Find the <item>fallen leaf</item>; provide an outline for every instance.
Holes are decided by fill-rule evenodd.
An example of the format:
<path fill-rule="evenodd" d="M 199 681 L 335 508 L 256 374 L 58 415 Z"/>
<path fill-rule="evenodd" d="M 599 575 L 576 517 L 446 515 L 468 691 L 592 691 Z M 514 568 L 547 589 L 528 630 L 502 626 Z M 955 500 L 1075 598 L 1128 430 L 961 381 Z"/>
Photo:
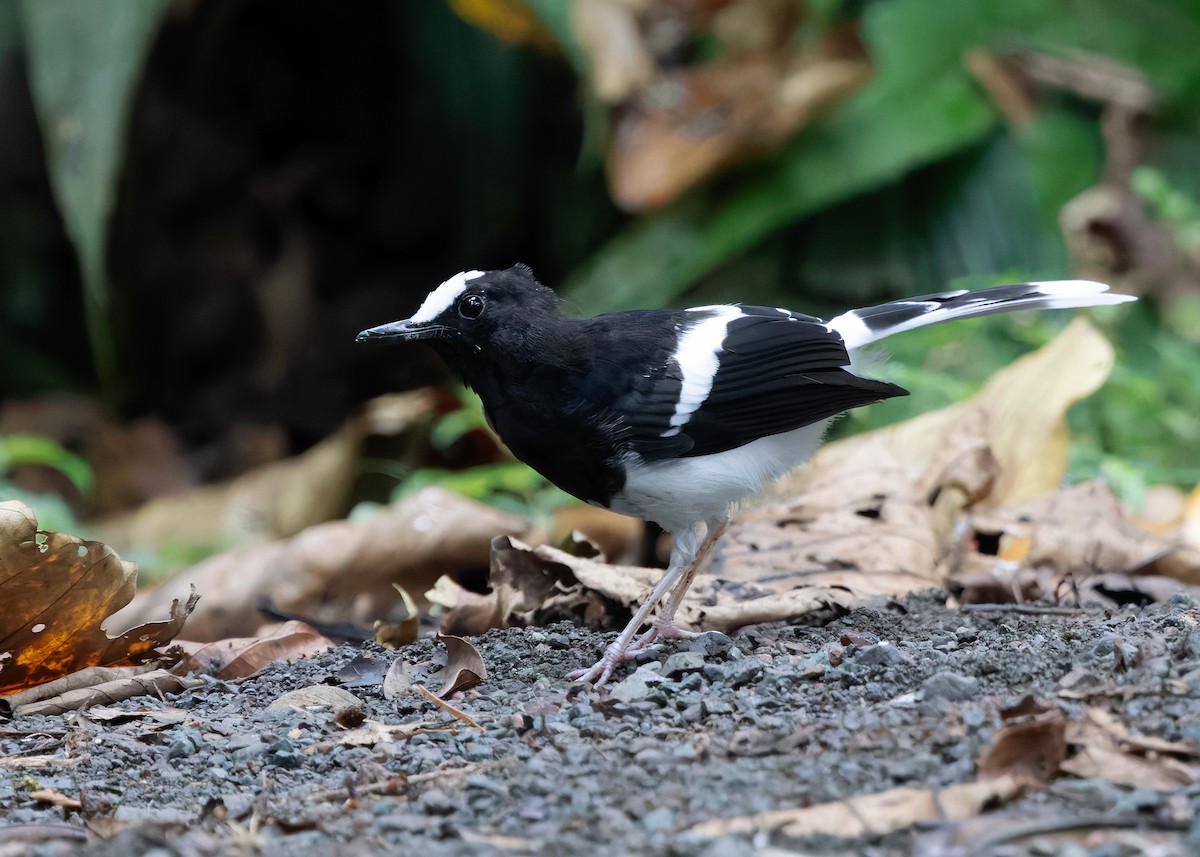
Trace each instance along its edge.
<path fill-rule="evenodd" d="M 463 638 L 457 636 L 437 634 L 436 640 L 446 646 L 447 662 L 444 671 L 447 677 L 443 686 L 435 695 L 444 700 L 458 692 L 470 689 L 482 683 L 487 677 L 487 670 L 481 654 L 473 645 Z"/>
<path fill-rule="evenodd" d="M 802 808 L 771 811 L 752 816 L 708 821 L 692 827 L 690 832 L 713 837 L 735 834 L 749 834 L 781 828 L 786 836 L 799 838 L 820 835 L 851 838 L 867 835 L 877 836 L 922 822 L 940 822 L 967 818 L 978 814 L 988 807 L 1020 797 L 1026 786 L 1019 778 L 1010 775 L 987 781 L 962 784 L 943 789 L 900 788 Z"/>
<path fill-rule="evenodd" d="M 398 584 L 392 584 L 399 596 L 404 618 L 399 621 L 377 622 L 375 629 L 375 641 L 390 648 L 399 648 L 414 643 L 418 639 L 420 614 L 412 598 L 406 589 Z"/>
<path fill-rule="evenodd" d="M 343 687 L 351 688 L 356 687 L 373 687 L 380 684 L 386 674 L 388 667 L 387 663 L 383 658 L 371 653 L 361 653 L 350 662 L 344 666 L 335 674 L 338 681 Z"/>
<path fill-rule="evenodd" d="M 355 695 L 341 688 L 329 685 L 313 685 L 288 692 L 278 697 L 267 706 L 267 710 L 293 709 L 300 711 L 327 709 L 333 712 L 338 723 L 344 725 L 356 725 L 363 722 L 364 703 Z"/>
<path fill-rule="evenodd" d="M 1084 779 L 1100 779 L 1133 788 L 1142 788 L 1163 791 L 1171 791 L 1196 783 L 1200 772 L 1193 766 L 1188 766 L 1171 759 L 1160 759 L 1152 760 L 1129 754 L 1109 746 L 1083 746 L 1078 753 L 1063 763 L 1062 770 Z"/>
<path fill-rule="evenodd" d="M 487 671 L 483 660 L 477 649 L 467 641 L 459 637 L 439 634 L 436 638 L 445 645 L 445 665 L 441 665 L 436 658 L 414 664 L 402 658 L 395 658 L 384 679 L 383 688 L 385 699 L 392 701 L 410 692 L 426 695 L 434 695 L 425 689 L 425 685 L 440 672 L 444 677 L 443 686 L 435 696 L 443 700 L 456 693 L 476 686 L 486 679 Z"/>
<path fill-rule="evenodd" d="M 289 620 L 264 637 L 234 638 L 207 643 L 196 643 L 188 641 L 176 641 L 188 654 L 181 668 L 188 672 L 200 672 L 222 679 L 242 678 L 254 674 L 271 662 L 282 660 L 292 660 L 313 655 L 334 647 L 334 643 L 303 622 Z"/>
<path fill-rule="evenodd" d="M 393 701 L 408 693 L 416 679 L 415 671 L 412 664 L 398 656 L 391 664 L 384 677 L 382 685 L 382 690 L 385 700 Z"/>
<path fill-rule="evenodd" d="M 144 622 L 115 637 L 109 637 L 100 626 L 135 596 L 136 566 L 121 559 L 108 545 L 60 533 L 39 532 L 33 511 L 22 502 L 0 502 L 0 596 L 6 608 L 0 613 L 0 695 L 10 694 L 92 666 L 138 663 L 158 656 L 156 648 L 169 642 L 179 631 L 197 601 L 194 592 L 162 606 L 169 619 Z"/>
<path fill-rule="evenodd" d="M 848 97 L 873 77 L 873 67 L 852 23 L 832 28 L 816 41 L 799 32 L 805 18 L 802 7 L 793 3 L 726 4 L 730 9 L 701 11 L 693 4 L 639 4 L 609 0 L 577 0 L 571 6 L 572 33 L 585 58 L 590 90 L 603 102 L 614 106 L 606 162 L 611 196 L 627 212 L 661 208 L 688 190 L 732 165 L 778 149 L 819 111 Z M 721 46 L 714 58 L 681 64 L 674 55 L 686 40 L 706 39 Z"/>
<path fill-rule="evenodd" d="M 650 589 L 660 573 L 652 569 L 609 565 L 597 560 L 581 558 L 549 546 L 531 547 L 509 536 L 498 536 L 492 540 L 489 581 L 493 592 L 486 595 L 470 593 L 443 579 L 429 595 L 432 600 L 450 608 L 443 622 L 442 631 L 456 630 L 460 633 L 480 633 L 486 629 L 539 625 L 561 618 L 578 619 L 589 625 L 598 625 L 613 612 L 606 599 L 628 608 L 636 604 Z"/>
<path fill-rule="evenodd" d="M 122 723 L 134 720 L 148 720 L 153 722 L 142 726 L 149 729 L 164 728 L 182 723 L 195 716 L 184 709 L 155 707 L 132 710 L 107 706 L 94 706 L 87 709 L 86 716 L 90 720 L 112 724 Z"/>
<path fill-rule="evenodd" d="M 369 627 L 377 616 L 386 615 L 397 602 L 396 583 L 413 593 L 424 592 L 439 576 L 488 565 L 490 540 L 498 533 L 522 533 L 529 527 L 524 520 L 435 487 L 391 504 L 365 520 L 339 520 L 313 526 L 289 540 L 250 547 L 212 557 L 137 598 L 126 613 L 133 617 L 152 615 L 180 592 L 193 585 L 204 597 L 189 623 L 189 636 L 198 641 L 253 635 L 262 622 L 256 606 L 261 595 L 269 594 L 278 610 L 310 616 L 314 621 L 352 621 Z"/>
<path fill-rule="evenodd" d="M 1104 573 L 1149 574 L 1156 572 L 1185 584 L 1200 584 L 1200 551 L 1190 551 L 1176 538 L 1152 534 L 1131 522 L 1109 485 L 1093 480 L 1073 486 L 1052 495 L 999 509 L 986 510 L 970 516 L 964 542 L 971 547 L 955 558 L 949 571 L 950 586 L 959 590 L 979 581 L 994 581 L 1002 592 L 1020 591 L 1025 599 L 1053 597 L 1062 580 L 1070 576 L 1077 584 Z M 1175 591 L 1169 588 L 1157 596 L 1151 595 L 1152 580 L 1142 584 L 1150 601 L 1169 597 Z M 1013 544 L 1021 545 L 1020 551 L 1013 553 Z M 1136 581 L 1129 580 L 1127 586 L 1137 586 Z M 1003 560 L 1007 551 L 1012 559 Z"/>
<path fill-rule="evenodd" d="M 663 572 L 659 569 L 610 565 L 596 559 L 578 557 L 546 545 L 531 547 L 511 537 L 498 537 L 493 543 L 491 579 L 493 591 L 486 597 L 459 591 L 442 582 L 430 596 L 452 608 L 443 621 L 443 630 L 455 629 L 478 634 L 489 628 L 539 626 L 566 617 L 603 630 L 627 620 L 630 612 L 649 593 Z M 728 631 L 747 625 L 792 618 L 853 601 L 848 592 L 821 586 L 781 589 L 768 580 L 761 585 L 749 584 L 710 574 L 696 579 L 676 616 L 682 625 L 694 628 Z"/>
<path fill-rule="evenodd" d="M 1064 771 L 1083 778 L 1096 778 L 1135 788 L 1171 791 L 1190 785 L 1200 780 L 1200 766 L 1185 763 L 1173 756 L 1195 757 L 1200 755 L 1200 746 L 1193 742 L 1173 742 L 1151 736 L 1141 736 L 1131 733 L 1123 723 L 1105 710 L 1093 707 L 1088 710 L 1086 719 L 1072 724 L 1067 734 L 1068 740 L 1078 751 L 1061 766 Z"/>
<path fill-rule="evenodd" d="M 179 676 L 166 669 L 156 669 L 131 676 L 126 669 L 114 668 L 115 677 L 83 686 L 67 687 L 65 681 L 50 682 L 33 689 L 41 693 L 24 692 L 0 698 L 0 709 L 5 710 L 12 716 L 52 715 L 102 704 L 111 704 L 131 697 L 148 695 L 160 697 L 169 693 L 176 693 L 205 684 L 202 680 Z"/>
<path fill-rule="evenodd" d="M 978 763 L 978 776 L 980 780 L 993 780 L 1002 777 L 1014 777 L 1031 785 L 1048 783 L 1057 775 L 1067 751 L 1066 734 L 1067 719 L 1060 710 L 1052 710 L 1008 725 L 997 732 Z"/>
<path fill-rule="evenodd" d="M 251 469 L 228 483 L 204 486 L 153 500 L 128 513 L 110 516 L 89 524 L 100 539 L 124 548 L 154 549 L 164 544 L 196 546 L 211 549 L 258 544 L 295 535 L 309 527 L 342 516 L 352 483 L 359 471 L 362 444 L 369 435 L 399 435 L 428 425 L 435 413 L 435 394 L 429 389 L 375 398 L 337 431 L 302 454 Z"/>
<path fill-rule="evenodd" d="M 582 49 L 588 64 L 588 76 L 592 90 L 601 101 L 615 105 L 651 82 L 656 72 L 655 58 L 641 35 L 636 9 L 632 4 L 600 0 L 574 0 L 570 7 L 570 20 L 573 36 Z"/>

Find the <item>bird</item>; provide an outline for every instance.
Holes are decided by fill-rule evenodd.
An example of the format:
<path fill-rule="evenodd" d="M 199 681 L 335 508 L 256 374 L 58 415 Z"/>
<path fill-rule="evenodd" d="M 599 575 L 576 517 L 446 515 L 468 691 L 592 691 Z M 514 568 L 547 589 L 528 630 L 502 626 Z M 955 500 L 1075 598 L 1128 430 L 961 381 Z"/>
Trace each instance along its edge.
<path fill-rule="evenodd" d="M 572 680 L 603 687 L 620 664 L 636 658 L 660 639 L 697 636 L 675 624 L 674 616 L 701 563 L 725 529 L 737 502 L 761 493 L 770 482 L 806 461 L 817 450 L 829 421 L 846 410 L 909 394 L 902 386 L 858 374 L 864 348 L 888 336 L 932 324 L 1013 311 L 1121 304 L 1136 298 L 1109 292 L 1107 284 L 1084 280 L 1032 282 L 924 295 L 848 311 L 828 320 L 782 308 L 739 304 L 610 312 L 579 320 L 563 314 L 557 293 L 538 282 L 529 266 L 518 264 L 504 270 L 462 271 L 434 288 L 411 317 L 362 330 L 356 339 L 367 342 L 425 342 L 463 383 L 479 394 L 488 422 L 512 453 L 561 489 L 590 504 L 656 523 L 675 538 L 667 568 L 632 618 L 593 666 L 571 673 Z"/>

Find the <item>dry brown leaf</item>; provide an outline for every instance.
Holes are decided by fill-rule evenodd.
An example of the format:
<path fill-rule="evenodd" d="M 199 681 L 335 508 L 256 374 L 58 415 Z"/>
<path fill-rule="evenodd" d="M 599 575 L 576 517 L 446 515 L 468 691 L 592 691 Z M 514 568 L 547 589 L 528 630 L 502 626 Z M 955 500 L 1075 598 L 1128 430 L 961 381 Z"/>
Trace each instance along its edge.
<path fill-rule="evenodd" d="M 611 197 L 625 211 L 635 212 L 663 207 L 694 186 L 734 164 L 775 149 L 806 124 L 817 111 L 847 98 L 871 79 L 874 70 L 863 47 L 849 27 L 833 31 L 809 53 L 793 56 L 789 50 L 732 55 L 706 64 L 662 70 L 647 84 L 636 51 L 625 51 L 624 74 L 611 83 L 612 92 L 637 86 L 636 98 L 618 115 L 607 156 Z"/>
<path fill-rule="evenodd" d="M 16 757 L 8 756 L 0 756 L 0 770 L 28 769 L 53 767 L 60 768 L 66 768 L 75 767 L 86 761 L 88 757 L 83 755 L 68 757 L 41 754 L 37 755 Z"/>
<path fill-rule="evenodd" d="M 483 595 L 468 592 L 443 578 L 426 597 L 450 609 L 442 623 L 442 632 L 481 633 L 486 629 L 540 625 L 558 618 L 578 618 L 590 625 L 598 625 L 611 611 L 606 598 L 630 608 L 649 592 L 660 572 L 645 568 L 613 566 L 594 560 L 577 557 L 548 546 L 533 548 L 509 536 L 497 536 L 492 542 L 490 573 L 491 594 Z"/>
<path fill-rule="evenodd" d="M 1131 512 L 1130 519 L 1140 528 L 1157 535 L 1170 536 L 1179 533 L 1186 543 L 1186 538 L 1182 533 L 1188 511 L 1189 496 L 1175 485 L 1158 484 L 1147 488 L 1142 499 L 1142 508 L 1140 512 Z"/>
<path fill-rule="evenodd" d="M 121 723 L 136 720 L 149 720 L 151 723 L 143 723 L 143 728 L 151 731 L 176 725 L 194 718 L 194 714 L 179 708 L 159 707 L 131 710 L 108 706 L 94 706 L 87 709 L 85 716 L 90 720 L 112 724 Z"/>
<path fill-rule="evenodd" d="M 989 781 L 969 783 L 942 789 L 897 788 L 886 791 L 803 808 L 773 811 L 745 817 L 707 821 L 691 828 L 691 832 L 714 837 L 730 834 L 746 834 L 782 828 L 784 834 L 791 837 L 823 835 L 851 838 L 866 835 L 878 835 L 908 827 L 919 822 L 957 820 L 977 815 L 987 807 L 1014 799 L 1024 791 L 1025 783 L 1015 776 L 1003 776 Z"/>
<path fill-rule="evenodd" d="M 195 604 L 195 593 L 188 593 L 151 615 L 168 614 L 167 620 L 148 621 L 115 637 L 109 637 L 100 626 L 133 598 L 136 582 L 136 565 L 121 560 L 108 545 L 60 533 L 39 532 L 33 511 L 22 502 L 0 502 L 0 598 L 6 607 L 0 614 L 0 695 L 10 694 L 92 666 L 138 663 L 159 656 L 155 649 L 169 642 L 179 631 Z"/>
<path fill-rule="evenodd" d="M 436 695 L 442 701 L 455 693 L 475 687 L 487 679 L 487 671 L 482 656 L 472 644 L 460 637 L 439 634 L 436 639 L 445 645 L 445 665 L 441 666 L 437 658 L 415 664 L 398 657 L 394 660 L 383 681 L 383 692 L 386 700 L 392 701 L 409 692 L 414 692 L 423 695 L 433 695 L 423 686 L 440 672 L 444 678 L 443 685 Z"/>
<path fill-rule="evenodd" d="M 435 397 L 430 389 L 381 397 L 365 404 L 363 412 L 347 421 L 339 430 L 301 455 L 260 466 L 225 484 L 204 486 L 149 502 L 134 511 L 92 523 L 92 529 L 102 540 L 121 547 L 154 548 L 163 544 L 204 546 L 249 545 L 292 536 L 315 524 L 342 516 L 351 485 L 358 472 L 362 443 L 368 435 L 397 435 L 427 425 L 434 415 Z"/>
<path fill-rule="evenodd" d="M 1158 574 L 1186 584 L 1200 584 L 1200 552 L 1181 545 L 1179 539 L 1150 533 L 1131 522 L 1109 486 L 1095 480 L 1067 488 L 1051 496 L 995 510 L 987 510 L 971 516 L 965 542 L 968 548 L 954 559 L 948 582 L 964 601 L 1009 600 L 1016 591 L 1027 600 L 1054 596 L 1067 576 L 1079 584 L 1094 576 L 1116 573 L 1147 575 L 1147 579 L 1126 580 L 1125 586 L 1139 589 L 1153 600 L 1162 600 L 1179 590 L 1179 583 L 1155 582 L 1151 575 Z"/>
<path fill-rule="evenodd" d="M 1082 778 L 1095 778 L 1134 788 L 1141 788 L 1164 791 L 1172 791 L 1195 783 L 1200 773 L 1195 766 L 1189 766 L 1170 758 L 1149 759 L 1129 754 L 1108 746 L 1084 746 L 1076 755 L 1063 762 L 1062 770 Z"/>
<path fill-rule="evenodd" d="M 443 631 L 453 628 L 462 633 L 479 633 L 489 628 L 540 625 L 562 618 L 575 618 L 592 627 L 608 627 L 627 618 L 625 614 L 647 596 L 663 572 L 659 569 L 609 565 L 599 560 L 576 556 L 546 545 L 534 548 L 508 537 L 498 537 L 493 543 L 491 580 L 493 592 L 483 597 L 441 580 L 429 598 L 451 608 L 443 622 Z M 846 606 L 852 601 L 847 592 L 817 585 L 786 589 L 776 588 L 776 581 L 750 582 L 734 580 L 723 575 L 699 577 L 690 589 L 676 617 L 682 625 L 696 629 L 729 631 L 748 625 L 791 618 L 838 605 Z"/>
<path fill-rule="evenodd" d="M 1066 755 L 1066 718 L 1060 710 L 1052 710 L 1005 726 L 993 738 L 978 764 L 978 776 L 980 780 L 991 780 L 1010 775 L 1031 785 L 1048 783 L 1056 776 Z"/>
<path fill-rule="evenodd" d="M 272 661 L 289 660 L 310 656 L 334 647 L 334 643 L 303 622 L 293 620 L 283 623 L 264 637 L 233 638 L 207 643 L 196 643 L 188 641 L 176 641 L 188 654 L 181 668 L 188 672 L 201 672 L 222 679 L 242 678 L 254 674 Z"/>
<path fill-rule="evenodd" d="M 413 599 L 406 589 L 398 584 L 393 584 L 393 588 L 397 591 L 400 601 L 398 607 L 402 608 L 404 617 L 398 621 L 376 621 L 374 634 L 376 642 L 388 648 L 399 648 L 414 643 L 418 638 L 419 632 L 420 614 Z"/>
<path fill-rule="evenodd" d="M 447 662 L 444 672 L 447 677 L 443 687 L 435 694 L 443 700 L 460 691 L 468 690 L 482 683 L 487 677 L 487 669 L 481 654 L 471 643 L 459 636 L 438 634 L 436 639 L 446 647 Z"/>
<path fill-rule="evenodd" d="M 1103 709 L 1093 707 L 1088 710 L 1087 719 L 1072 724 L 1067 734 L 1068 741 L 1078 748 L 1078 753 L 1063 764 L 1062 769 L 1077 776 L 1103 779 L 1125 786 L 1167 791 L 1190 785 L 1200 780 L 1200 766 L 1183 762 L 1174 756 L 1200 757 L 1200 745 L 1190 741 L 1178 742 L 1131 733 L 1123 723 Z"/>
<path fill-rule="evenodd" d="M 267 710 L 291 709 L 303 711 L 327 709 L 333 712 L 338 723 L 349 726 L 355 726 L 363 722 L 364 703 L 358 697 L 342 688 L 324 684 L 308 686 L 284 693 L 269 704 Z"/>
<path fill-rule="evenodd" d="M 385 700 L 393 701 L 408 693 L 417 678 L 413 665 L 402 657 L 396 657 L 385 674 L 382 684 L 382 690 Z"/>
<path fill-rule="evenodd" d="M 802 587 L 844 587 L 858 595 L 879 594 L 898 595 L 936 585 L 935 569 L 940 554 L 931 508 L 906 477 L 903 469 L 890 450 L 878 444 L 860 449 L 861 455 L 834 468 L 814 468 L 801 496 L 788 505 L 763 507 L 740 515 L 727 533 L 712 570 L 718 577 L 764 593 L 783 593 Z"/>
<path fill-rule="evenodd" d="M 399 598 L 392 584 L 399 584 L 412 593 L 424 592 L 440 576 L 488 564 L 490 540 L 498 533 L 522 533 L 528 526 L 524 520 L 438 488 L 431 488 L 392 504 L 367 520 L 333 521 L 314 526 L 290 540 L 252 547 L 212 557 L 137 598 L 128 612 L 135 617 L 155 613 L 168 601 L 192 585 L 205 597 L 189 623 L 189 635 L 196 641 L 253 635 L 262 622 L 256 606 L 259 595 L 269 594 L 279 611 L 310 616 L 315 621 L 352 621 L 369 627 L 377 616 L 388 614 Z"/>
<path fill-rule="evenodd" d="M 203 680 L 180 676 L 166 669 L 156 669 L 131 675 L 123 668 L 115 668 L 116 677 L 83 686 L 66 687 L 67 681 L 52 682 L 34 689 L 39 692 L 51 688 L 57 690 L 52 694 L 26 692 L 3 697 L 1 706 L 13 716 L 48 715 L 60 714 L 66 711 L 85 709 L 98 704 L 110 704 L 137 696 L 149 695 L 159 697 L 168 693 L 175 693 L 204 684 Z M 97 673 L 91 672 L 90 677 L 100 677 Z"/>

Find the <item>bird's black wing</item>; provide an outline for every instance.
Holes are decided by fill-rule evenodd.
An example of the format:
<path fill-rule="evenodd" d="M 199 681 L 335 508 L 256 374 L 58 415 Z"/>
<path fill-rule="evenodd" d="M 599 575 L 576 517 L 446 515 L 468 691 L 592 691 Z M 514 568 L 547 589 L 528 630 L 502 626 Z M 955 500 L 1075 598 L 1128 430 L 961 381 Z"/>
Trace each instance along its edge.
<path fill-rule="evenodd" d="M 717 368 L 707 395 L 680 426 L 670 425 L 680 398 L 684 371 L 675 361 L 665 361 L 658 370 L 641 378 L 620 402 L 631 448 L 646 460 L 711 454 L 733 449 L 760 438 L 800 428 L 852 408 L 907 394 L 904 388 L 885 382 L 859 377 L 846 370 L 850 360 L 840 336 L 817 319 L 772 308 L 740 306 L 740 314 L 729 322 L 717 358 Z"/>

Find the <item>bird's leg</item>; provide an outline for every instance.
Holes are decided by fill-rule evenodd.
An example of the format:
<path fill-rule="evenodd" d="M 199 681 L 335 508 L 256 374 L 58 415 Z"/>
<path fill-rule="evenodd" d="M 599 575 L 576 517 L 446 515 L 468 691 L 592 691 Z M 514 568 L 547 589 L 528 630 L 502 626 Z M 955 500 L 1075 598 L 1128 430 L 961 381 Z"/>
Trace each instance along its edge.
<path fill-rule="evenodd" d="M 695 527 L 677 536 L 667 570 L 615 641 L 609 645 L 601 659 L 588 669 L 575 671 L 570 676 L 571 680 L 592 682 L 597 688 L 605 684 L 618 664 L 634 658 L 660 636 L 695 636 L 694 632 L 679 628 L 673 623 L 673 617 L 700 564 L 728 523 L 723 518 L 707 522 L 704 541 L 698 543 Z M 670 591 L 672 597 L 646 633 L 635 644 L 632 639 L 654 609 Z"/>
<path fill-rule="evenodd" d="M 692 639 L 698 636 L 697 632 L 679 627 L 674 621 L 674 616 L 682 602 L 704 560 L 728 525 L 728 518 L 718 518 L 707 521 L 704 540 L 696 547 L 692 549 L 694 553 L 686 569 L 671 592 L 669 599 L 655 617 L 649 630 L 630 645 L 629 653 L 635 656 L 646 649 L 657 639 L 674 638 Z"/>

